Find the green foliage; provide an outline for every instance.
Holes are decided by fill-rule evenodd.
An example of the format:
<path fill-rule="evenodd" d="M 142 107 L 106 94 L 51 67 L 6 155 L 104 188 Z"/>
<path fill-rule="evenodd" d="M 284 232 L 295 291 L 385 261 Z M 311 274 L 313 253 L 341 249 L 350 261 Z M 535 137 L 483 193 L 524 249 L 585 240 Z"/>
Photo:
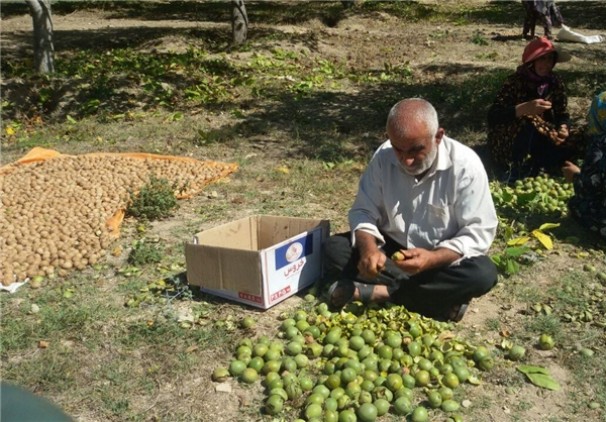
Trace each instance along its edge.
<path fill-rule="evenodd" d="M 145 220 L 153 220 L 162 219 L 171 216 L 178 205 L 175 195 L 176 185 L 171 185 L 168 180 L 152 175 L 148 183 L 143 186 L 138 193 L 131 192 L 128 206 L 126 211 L 128 215 Z"/>
<path fill-rule="evenodd" d="M 501 323 L 499 319 L 497 318 L 488 318 L 485 322 L 485 326 L 488 330 L 498 332 L 501 328 Z"/>
<path fill-rule="evenodd" d="M 564 216 L 567 212 L 567 203 L 573 194 L 573 188 L 571 184 L 567 183 L 560 179 L 555 179 L 542 174 L 536 177 L 529 177 L 515 182 L 514 186 L 504 185 L 495 181 L 491 182 L 491 190 L 493 199 L 496 208 L 500 210 L 506 215 L 518 215 L 521 211 L 525 211 L 529 213 L 549 215 L 550 216 Z"/>
<path fill-rule="evenodd" d="M 519 272 L 520 270 L 519 258 L 526 252 L 530 251 L 530 248 L 526 246 L 520 247 L 508 247 L 502 252 L 491 256 L 492 261 L 494 262 L 498 270 L 505 275 L 510 276 Z"/>
<path fill-rule="evenodd" d="M 525 328 L 529 332 L 534 333 L 536 338 L 542 333 L 546 333 L 553 336 L 558 342 L 561 338 L 562 328 L 563 328 L 558 315 L 553 313 L 549 314 L 539 314 L 535 316 L 527 323 Z M 537 304 L 535 304 L 530 308 L 534 309 Z"/>
<path fill-rule="evenodd" d="M 489 44 L 487 40 L 484 37 L 478 30 L 477 32 L 475 32 L 471 39 L 471 42 L 477 45 L 479 45 L 484 46 Z"/>
<path fill-rule="evenodd" d="M 155 243 L 146 242 L 145 239 L 143 239 L 135 242 L 135 243 L 128 257 L 128 263 L 134 265 L 143 265 L 161 262 L 162 258 L 162 252 Z"/>
<path fill-rule="evenodd" d="M 30 74 L 32 96 L 37 99 L 37 107 L 49 112 L 56 106 L 66 89 L 65 80 L 73 81 L 70 86 L 75 84 L 79 100 L 70 105 L 69 114 L 80 116 L 94 115 L 102 111 L 101 115 L 113 115 L 133 107 L 134 102 L 148 106 L 172 107 L 182 101 L 191 101 L 203 104 L 222 101 L 234 94 L 235 89 L 247 83 L 246 79 L 223 58 L 208 58 L 205 51 L 192 48 L 183 53 L 159 53 L 151 54 L 130 48 L 117 48 L 101 51 L 88 50 L 56 55 L 56 75 L 47 75 L 42 79 Z M 24 77 L 21 67 L 9 66 L 9 70 L 14 70 L 16 76 Z M 175 81 L 179 81 L 179 90 Z"/>
<path fill-rule="evenodd" d="M 178 275 L 175 275 L 162 279 L 150 281 L 143 287 L 138 288 L 138 290 L 128 296 L 125 302 L 125 306 L 130 308 L 139 307 L 144 304 L 148 305 L 157 304 L 162 304 L 167 305 L 174 300 L 193 300 L 193 294 L 185 278 Z M 158 260 L 153 262 L 160 262 Z M 161 259 L 161 255 L 158 257 Z"/>
<path fill-rule="evenodd" d="M 497 68 L 480 74 L 473 78 L 467 78 L 456 83 L 449 84 L 448 89 L 444 89 L 444 86 L 440 84 L 435 87 L 436 91 L 431 93 L 433 95 L 439 95 L 446 106 L 443 113 L 442 121 L 444 122 L 445 127 L 450 127 L 456 123 L 449 123 L 450 115 L 456 115 L 461 113 L 462 107 L 467 110 L 466 115 L 465 124 L 469 125 L 472 121 L 478 124 L 485 125 L 485 114 L 477 111 L 485 109 L 494 99 L 503 82 L 511 70 Z"/>
<path fill-rule="evenodd" d="M 518 273 L 520 269 L 520 263 L 531 263 L 533 259 L 526 259 L 536 249 L 552 250 L 553 246 L 553 240 L 545 231 L 559 227 L 559 223 L 549 223 L 546 219 L 558 220 L 567 214 L 567 202 L 573 193 L 572 185 L 540 174 L 535 178 L 528 178 L 517 181 L 512 187 L 493 180 L 490 185 L 491 194 L 499 217 L 498 236 L 505 244 L 504 249 L 491 257 L 500 272 L 508 276 Z"/>
<path fill-rule="evenodd" d="M 564 278 L 560 286 L 556 289 L 550 289 L 550 292 L 553 296 L 554 305 L 560 310 L 562 321 L 587 327 L 592 326 L 602 329 L 606 328 L 606 302 L 604 299 L 606 296 L 606 286 L 596 280 L 595 273 L 588 271 L 587 272 Z"/>

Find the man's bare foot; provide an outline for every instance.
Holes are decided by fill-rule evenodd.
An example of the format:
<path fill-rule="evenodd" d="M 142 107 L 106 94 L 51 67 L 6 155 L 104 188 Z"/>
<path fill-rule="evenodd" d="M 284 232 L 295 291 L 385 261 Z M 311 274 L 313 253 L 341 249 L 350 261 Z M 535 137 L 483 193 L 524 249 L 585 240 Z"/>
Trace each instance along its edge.
<path fill-rule="evenodd" d="M 332 284 L 328 291 L 329 304 L 335 308 L 341 308 L 351 301 L 360 301 L 364 303 L 384 303 L 390 299 L 390 294 L 387 286 L 361 283 L 348 280 L 341 280 Z"/>
<path fill-rule="evenodd" d="M 351 301 L 356 300 L 355 295 L 357 290 L 355 286 L 353 281 L 347 280 L 340 280 L 333 283 L 330 287 L 328 291 L 328 297 L 329 305 L 335 308 L 341 308 Z"/>

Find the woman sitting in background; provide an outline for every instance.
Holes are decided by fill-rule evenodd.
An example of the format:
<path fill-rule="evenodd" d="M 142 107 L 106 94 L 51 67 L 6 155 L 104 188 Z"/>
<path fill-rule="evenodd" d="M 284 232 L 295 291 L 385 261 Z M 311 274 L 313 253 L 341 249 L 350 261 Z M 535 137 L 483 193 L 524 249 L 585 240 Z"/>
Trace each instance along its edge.
<path fill-rule="evenodd" d="M 555 48 L 552 42 L 543 36 L 528 43 L 523 52 L 522 63 L 512 75 L 508 76 L 488 111 L 488 142 L 493 162 L 501 179 L 505 182 L 513 182 L 520 178 L 537 176 L 542 169 L 550 173 L 559 172 L 564 161 L 572 157 L 573 151 L 566 142 L 569 135 L 569 115 L 567 111 L 567 98 L 565 86 L 560 76 L 553 72 L 554 64 L 570 60 L 570 55 Z"/>
<path fill-rule="evenodd" d="M 589 139 L 585 157 L 581 168 L 567 161 L 562 169 L 565 179 L 573 183 L 575 195 L 569 200 L 569 207 L 571 214 L 584 226 L 606 238 L 606 90 L 595 97 L 590 108 L 588 119 L 589 124 L 586 133 Z"/>

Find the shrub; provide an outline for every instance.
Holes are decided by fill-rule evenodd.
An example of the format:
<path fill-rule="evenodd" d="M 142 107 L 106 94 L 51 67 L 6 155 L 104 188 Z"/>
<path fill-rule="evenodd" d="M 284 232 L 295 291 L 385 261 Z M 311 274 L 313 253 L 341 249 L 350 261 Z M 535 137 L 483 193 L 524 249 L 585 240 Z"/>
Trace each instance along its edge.
<path fill-rule="evenodd" d="M 127 210 L 127 215 L 146 220 L 155 220 L 165 218 L 171 216 L 178 205 L 175 195 L 175 186 L 170 184 L 168 180 L 163 178 L 159 178 L 154 175 L 152 175 L 147 183 L 142 187 L 138 193 L 130 192 L 130 198 Z"/>
<path fill-rule="evenodd" d="M 129 264 L 137 266 L 142 265 L 161 262 L 162 258 L 162 253 L 159 249 L 155 244 L 147 243 L 143 240 L 140 240 L 135 243 L 129 255 L 128 260 Z"/>

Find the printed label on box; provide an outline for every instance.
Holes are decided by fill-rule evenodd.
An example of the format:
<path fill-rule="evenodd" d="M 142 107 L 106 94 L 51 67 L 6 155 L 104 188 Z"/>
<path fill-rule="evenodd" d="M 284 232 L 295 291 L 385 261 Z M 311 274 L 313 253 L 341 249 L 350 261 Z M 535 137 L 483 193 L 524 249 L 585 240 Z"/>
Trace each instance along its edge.
<path fill-rule="evenodd" d="M 292 276 L 299 273 L 307 261 L 304 257 L 297 262 L 292 264 L 286 267 L 283 267 L 281 272 L 285 279 L 287 279 Z"/>
<path fill-rule="evenodd" d="M 263 302 L 262 297 L 255 295 L 243 292 L 238 292 L 238 296 L 240 299 L 248 301 L 257 303 L 261 303 Z"/>
<path fill-rule="evenodd" d="M 272 303 L 275 301 L 288 294 L 291 292 L 291 286 L 289 285 L 279 291 L 274 293 L 270 296 L 270 303 Z"/>
<path fill-rule="evenodd" d="M 308 235 L 289 244 L 283 245 L 275 250 L 275 269 L 279 270 L 284 267 L 289 265 L 298 260 L 313 253 L 313 233 L 309 233 Z"/>

